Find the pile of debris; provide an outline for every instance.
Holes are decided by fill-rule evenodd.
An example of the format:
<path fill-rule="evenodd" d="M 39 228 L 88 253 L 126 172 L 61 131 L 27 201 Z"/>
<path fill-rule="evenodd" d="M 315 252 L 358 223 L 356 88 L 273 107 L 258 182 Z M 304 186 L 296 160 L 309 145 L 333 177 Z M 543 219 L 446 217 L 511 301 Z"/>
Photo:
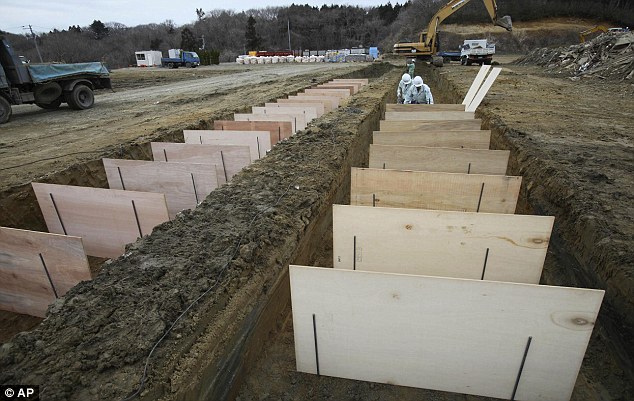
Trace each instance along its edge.
<path fill-rule="evenodd" d="M 572 79 L 578 79 L 582 76 L 595 76 L 602 79 L 619 80 L 626 79 L 630 80 L 634 79 L 634 32 L 619 32 L 615 33 L 609 32 L 601 35 L 588 42 L 564 48 L 543 48 L 534 50 L 514 63 L 521 65 L 535 64 L 545 66 L 547 71 L 557 73 L 568 72 Z"/>

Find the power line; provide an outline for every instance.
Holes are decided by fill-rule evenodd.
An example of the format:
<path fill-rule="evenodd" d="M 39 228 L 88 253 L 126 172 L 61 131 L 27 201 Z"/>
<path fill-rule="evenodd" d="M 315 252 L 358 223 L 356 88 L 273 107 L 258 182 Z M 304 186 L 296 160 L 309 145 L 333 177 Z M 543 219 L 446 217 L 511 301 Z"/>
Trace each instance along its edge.
<path fill-rule="evenodd" d="M 28 29 L 29 29 L 34 40 L 35 45 L 40 61 L 40 63 L 43 63 L 43 61 L 39 48 L 37 41 L 37 37 L 34 33 L 32 27 L 32 25 L 28 25 Z M 23 29 L 27 29 L 27 27 L 23 25 Z"/>

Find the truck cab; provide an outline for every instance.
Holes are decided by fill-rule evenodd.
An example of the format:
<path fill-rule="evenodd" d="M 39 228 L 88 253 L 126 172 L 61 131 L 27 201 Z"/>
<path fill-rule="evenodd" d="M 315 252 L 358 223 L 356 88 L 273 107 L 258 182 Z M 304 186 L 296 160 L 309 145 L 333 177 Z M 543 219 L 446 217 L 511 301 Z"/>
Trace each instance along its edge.
<path fill-rule="evenodd" d="M 465 40 L 460 48 L 460 58 L 461 64 L 466 65 L 477 64 L 484 65 L 482 64 L 490 65 L 492 62 L 493 54 L 495 54 L 495 44 L 489 42 L 485 39 L 480 39 L 476 40 Z"/>

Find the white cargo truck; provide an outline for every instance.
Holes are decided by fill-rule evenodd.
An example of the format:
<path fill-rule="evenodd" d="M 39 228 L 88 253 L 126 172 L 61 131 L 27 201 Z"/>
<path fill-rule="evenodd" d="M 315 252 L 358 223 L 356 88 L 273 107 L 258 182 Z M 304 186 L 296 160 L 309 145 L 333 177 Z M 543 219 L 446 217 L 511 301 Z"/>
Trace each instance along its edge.
<path fill-rule="evenodd" d="M 481 65 L 485 64 L 489 66 L 492 62 L 493 54 L 495 54 L 495 44 L 490 43 L 485 39 L 480 39 L 478 40 L 465 40 L 461 47 L 460 60 L 462 65 L 480 64 Z"/>

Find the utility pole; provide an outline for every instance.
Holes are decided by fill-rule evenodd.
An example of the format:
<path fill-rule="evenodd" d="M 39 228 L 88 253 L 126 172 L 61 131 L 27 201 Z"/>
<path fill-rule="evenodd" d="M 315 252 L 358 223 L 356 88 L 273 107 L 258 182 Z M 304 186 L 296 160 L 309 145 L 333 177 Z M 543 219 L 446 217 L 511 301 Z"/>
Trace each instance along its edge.
<path fill-rule="evenodd" d="M 202 50 L 205 50 L 205 37 L 203 33 L 202 38 Z"/>
<path fill-rule="evenodd" d="M 288 37 L 289 51 L 293 52 L 292 51 L 291 44 L 290 27 L 290 19 L 287 19 L 287 25 Z"/>
<path fill-rule="evenodd" d="M 28 29 L 30 30 L 32 36 L 35 43 L 36 50 L 38 54 L 40 61 L 40 63 L 43 63 L 43 61 L 39 48 L 37 41 L 37 38 L 32 29 L 32 25 L 28 25 Z M 23 29 L 27 29 L 24 25 L 23 28 Z"/>

